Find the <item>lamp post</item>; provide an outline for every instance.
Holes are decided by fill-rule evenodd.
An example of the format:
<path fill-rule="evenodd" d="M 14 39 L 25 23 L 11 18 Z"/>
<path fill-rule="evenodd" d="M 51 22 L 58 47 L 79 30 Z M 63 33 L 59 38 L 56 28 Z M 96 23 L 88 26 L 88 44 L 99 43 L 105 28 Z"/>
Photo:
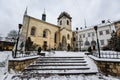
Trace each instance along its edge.
<path fill-rule="evenodd" d="M 20 30 L 22 26 L 22 24 L 19 24 L 19 27 L 18 36 L 15 49 L 15 51 L 14 55 L 15 53 L 14 58 L 16 58 L 17 50 L 18 43 L 19 39 Z"/>
<path fill-rule="evenodd" d="M 79 45 L 78 34 L 78 28 L 76 28 L 76 32 L 77 40 L 76 39 L 77 44 L 77 52 L 79 50 L 79 46 L 78 45 Z"/>
<path fill-rule="evenodd" d="M 73 49 L 75 52 L 76 44 L 76 39 L 74 34 L 73 41 L 74 42 L 73 45 L 74 46 Z"/>
<path fill-rule="evenodd" d="M 82 39 L 80 37 L 80 50 L 81 52 L 81 47 Z"/>
<path fill-rule="evenodd" d="M 100 49 L 98 36 L 97 31 L 98 26 L 94 26 L 94 29 L 96 33 L 97 42 L 98 46 L 97 44 L 98 49 L 99 59 L 101 57 L 100 54 Z"/>

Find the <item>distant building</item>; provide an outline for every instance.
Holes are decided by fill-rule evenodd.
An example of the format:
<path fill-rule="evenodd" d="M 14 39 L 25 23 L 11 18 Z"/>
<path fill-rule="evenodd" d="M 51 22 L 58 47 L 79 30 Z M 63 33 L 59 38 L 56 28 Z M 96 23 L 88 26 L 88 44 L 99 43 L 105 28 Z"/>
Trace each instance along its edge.
<path fill-rule="evenodd" d="M 117 32 L 117 36 L 120 36 L 120 21 L 116 21 L 118 22 L 115 22 L 116 32 Z"/>
<path fill-rule="evenodd" d="M 74 36 L 75 40 L 74 43 L 74 47 L 79 50 L 87 50 L 88 48 L 89 47 L 90 47 L 91 45 L 92 49 L 96 49 L 97 47 L 96 48 L 97 44 L 96 39 L 96 34 L 94 28 L 94 26 L 93 26 L 86 28 L 82 29 L 82 28 L 78 30 L 74 31 Z M 102 47 L 107 46 L 110 38 L 111 38 L 111 34 L 112 32 L 117 30 L 118 26 L 117 27 L 115 23 L 120 22 L 118 21 L 111 22 L 107 21 L 109 22 L 102 21 L 102 23 L 98 25 L 94 25 L 97 26 L 98 26 L 98 31 L 97 29 L 99 41 L 100 47 L 102 50 Z"/>
<path fill-rule="evenodd" d="M 3 50 L 12 50 L 14 46 L 15 42 L 10 38 L 6 37 L 0 37 L 0 51 Z"/>
<path fill-rule="evenodd" d="M 13 42 L 4 41 L 0 41 L 0 50 L 12 50 L 14 46 L 15 43 Z"/>

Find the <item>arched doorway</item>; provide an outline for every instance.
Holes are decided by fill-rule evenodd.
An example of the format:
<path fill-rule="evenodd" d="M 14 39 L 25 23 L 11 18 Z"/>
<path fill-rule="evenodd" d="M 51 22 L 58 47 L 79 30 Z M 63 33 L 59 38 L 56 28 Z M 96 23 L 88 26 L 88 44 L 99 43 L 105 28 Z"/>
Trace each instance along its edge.
<path fill-rule="evenodd" d="M 46 50 L 51 48 L 50 40 L 51 34 L 50 30 L 49 29 L 45 29 L 44 31 L 43 29 L 43 37 L 44 41 L 43 39 L 43 45 L 42 46 L 43 50 Z"/>
<path fill-rule="evenodd" d="M 67 45 L 66 38 L 65 36 L 62 36 L 62 50 L 66 50 L 67 49 Z"/>
<path fill-rule="evenodd" d="M 85 44 L 86 51 L 90 46 L 90 42 L 86 40 L 84 44 Z"/>
<path fill-rule="evenodd" d="M 96 42 L 97 41 L 93 40 L 91 42 L 92 49 L 95 50 L 96 48 Z"/>

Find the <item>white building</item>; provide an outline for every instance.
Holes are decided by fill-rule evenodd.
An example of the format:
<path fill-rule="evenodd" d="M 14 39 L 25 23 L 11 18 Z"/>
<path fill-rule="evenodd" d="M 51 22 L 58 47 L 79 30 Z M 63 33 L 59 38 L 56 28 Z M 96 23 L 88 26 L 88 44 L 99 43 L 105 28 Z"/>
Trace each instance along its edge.
<path fill-rule="evenodd" d="M 102 23 L 98 25 L 95 25 L 87 28 L 81 29 L 77 29 L 79 30 L 74 31 L 74 36 L 75 40 L 74 43 L 74 47 L 79 50 L 87 50 L 89 46 L 90 47 L 91 45 L 92 49 L 96 49 L 97 48 L 97 44 L 96 33 L 94 29 L 94 26 L 98 26 L 97 32 L 99 41 L 100 48 L 101 48 L 107 45 L 109 40 L 111 37 L 111 33 L 114 31 L 116 31 L 116 28 L 114 23 L 117 21 L 111 22 L 107 21 L 109 22 L 102 21 Z"/>

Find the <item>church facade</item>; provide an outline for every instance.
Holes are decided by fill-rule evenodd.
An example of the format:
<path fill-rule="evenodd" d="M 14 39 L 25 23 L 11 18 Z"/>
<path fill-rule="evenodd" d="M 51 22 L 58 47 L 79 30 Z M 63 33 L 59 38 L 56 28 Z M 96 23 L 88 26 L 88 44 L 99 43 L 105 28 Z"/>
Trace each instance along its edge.
<path fill-rule="evenodd" d="M 46 15 L 44 12 L 42 15 L 42 20 L 38 19 L 35 18 L 28 15 L 27 14 L 27 10 L 24 15 L 23 22 L 23 26 L 21 31 L 21 35 L 25 38 L 25 40 L 29 37 L 30 37 L 34 45 L 35 44 L 39 46 L 44 50 L 51 49 L 56 49 L 67 50 L 67 46 L 69 45 L 72 49 L 73 45 L 73 33 L 71 29 L 72 25 L 71 26 L 72 22 L 72 17 L 66 12 L 62 12 L 57 19 L 58 21 L 57 20 L 57 25 L 46 22 Z"/>

